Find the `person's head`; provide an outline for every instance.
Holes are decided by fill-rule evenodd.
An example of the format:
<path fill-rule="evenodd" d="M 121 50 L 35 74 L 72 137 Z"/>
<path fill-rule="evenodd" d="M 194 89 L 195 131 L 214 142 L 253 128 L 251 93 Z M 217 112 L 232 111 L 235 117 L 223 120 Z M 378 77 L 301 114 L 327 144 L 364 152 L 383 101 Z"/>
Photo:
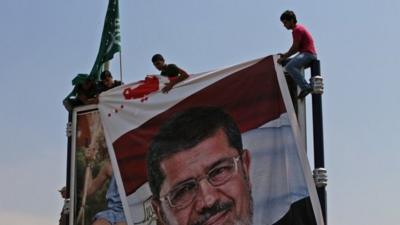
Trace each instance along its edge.
<path fill-rule="evenodd" d="M 67 197 L 67 191 L 65 186 L 63 187 L 59 190 L 59 191 L 62 197 L 62 198 L 66 199 Z"/>
<path fill-rule="evenodd" d="M 101 83 L 102 81 L 103 85 L 109 88 L 111 88 L 114 82 L 111 72 L 107 70 L 103 71 L 100 75 Z"/>
<path fill-rule="evenodd" d="M 153 195 L 152 203 L 158 217 L 166 225 L 198 225 L 210 222 L 218 222 L 222 224 L 247 225 L 251 224 L 253 212 L 253 204 L 251 194 L 251 187 L 249 175 L 250 165 L 250 156 L 248 151 L 243 149 L 240 131 L 231 117 L 221 109 L 216 107 L 196 107 L 184 111 L 175 115 L 162 126 L 150 145 L 147 160 L 147 167 L 149 184 Z"/>
<path fill-rule="evenodd" d="M 155 67 L 159 70 L 161 71 L 165 64 L 165 61 L 162 55 L 160 54 L 155 54 L 152 58 L 152 62 Z"/>
<path fill-rule="evenodd" d="M 82 83 L 81 88 L 84 90 L 88 90 L 92 88 L 94 84 L 94 81 L 91 79 L 89 78 L 87 79 Z"/>
<path fill-rule="evenodd" d="M 90 87 L 91 89 L 92 83 L 93 83 L 88 74 L 78 74 L 72 81 L 72 85 L 76 86 L 81 89 L 88 90 Z"/>
<path fill-rule="evenodd" d="M 285 27 L 285 28 L 289 29 L 293 29 L 296 26 L 297 22 L 296 16 L 294 12 L 290 10 L 285 10 L 287 11 L 283 12 L 280 18 L 281 21 Z"/>

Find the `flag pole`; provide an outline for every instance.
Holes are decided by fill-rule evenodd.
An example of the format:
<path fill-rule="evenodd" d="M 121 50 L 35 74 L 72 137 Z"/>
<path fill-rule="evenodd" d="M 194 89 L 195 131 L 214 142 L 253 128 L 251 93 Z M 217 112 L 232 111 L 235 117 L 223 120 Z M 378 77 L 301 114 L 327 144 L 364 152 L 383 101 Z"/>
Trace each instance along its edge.
<path fill-rule="evenodd" d="M 123 82 L 123 79 L 122 81 L 123 77 L 122 64 L 122 57 L 121 50 L 119 51 L 119 55 L 120 69 L 120 81 Z"/>
<path fill-rule="evenodd" d="M 110 59 L 108 62 L 107 60 L 104 64 L 104 71 L 107 70 L 109 71 L 110 69 L 109 70 L 110 66 Z"/>

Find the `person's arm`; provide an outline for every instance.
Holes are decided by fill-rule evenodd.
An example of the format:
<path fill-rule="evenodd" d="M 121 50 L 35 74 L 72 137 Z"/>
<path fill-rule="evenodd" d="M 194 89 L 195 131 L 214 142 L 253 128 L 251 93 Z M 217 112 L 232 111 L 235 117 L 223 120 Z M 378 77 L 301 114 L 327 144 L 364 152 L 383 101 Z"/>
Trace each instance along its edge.
<path fill-rule="evenodd" d="M 300 42 L 301 42 L 300 38 L 294 38 L 293 41 L 292 45 L 288 51 L 286 53 L 280 54 L 279 53 L 280 57 L 278 60 L 278 64 L 279 62 L 280 64 L 285 60 L 291 56 L 299 52 L 300 48 Z"/>
<path fill-rule="evenodd" d="M 112 173 L 112 169 L 111 165 L 109 161 L 107 161 L 102 167 L 100 170 L 100 171 L 97 176 L 93 179 L 92 174 L 93 173 L 89 173 L 88 181 L 88 185 L 87 194 L 89 196 L 93 194 L 103 186 L 107 180 L 107 179 L 111 177 Z"/>
<path fill-rule="evenodd" d="M 85 157 L 87 161 L 89 170 L 91 171 L 87 174 L 87 195 L 89 196 L 93 194 L 105 184 L 106 180 L 112 176 L 112 170 L 111 163 L 108 161 L 105 162 L 101 168 L 98 174 L 95 178 L 93 178 L 91 165 L 96 157 L 96 152 L 94 148 L 87 148 L 89 149 L 85 149 Z"/>
<path fill-rule="evenodd" d="M 299 41 L 295 41 L 292 45 L 288 52 L 287 52 L 282 55 L 284 58 L 288 58 L 293 55 L 297 53 L 299 51 L 299 47 L 300 45 Z"/>
<path fill-rule="evenodd" d="M 91 104 L 97 104 L 98 102 L 98 98 L 97 96 L 93 98 L 88 98 L 86 95 L 78 93 L 78 94 L 77 98 L 81 101 L 86 105 Z"/>
<path fill-rule="evenodd" d="M 165 86 L 162 90 L 163 93 L 168 93 L 173 87 L 175 85 L 180 82 L 181 82 L 189 77 L 189 76 L 187 72 L 183 70 L 178 67 L 179 75 L 176 79 L 172 80 L 168 83 Z"/>

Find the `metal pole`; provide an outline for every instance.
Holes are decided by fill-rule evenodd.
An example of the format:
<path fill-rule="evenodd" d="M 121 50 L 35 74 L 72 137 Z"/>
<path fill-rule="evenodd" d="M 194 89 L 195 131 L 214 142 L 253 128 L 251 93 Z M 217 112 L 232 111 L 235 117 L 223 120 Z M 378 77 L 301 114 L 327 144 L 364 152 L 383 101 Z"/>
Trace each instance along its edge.
<path fill-rule="evenodd" d="M 72 138 L 70 128 L 71 130 L 72 118 L 72 111 L 70 112 L 68 112 L 68 116 L 67 131 L 67 158 L 66 183 L 66 188 L 67 198 L 71 197 L 70 196 L 70 185 L 71 159 Z"/>
<path fill-rule="evenodd" d="M 72 149 L 72 137 L 71 133 L 72 125 L 72 119 L 73 115 L 72 111 L 69 111 L 68 114 L 68 121 L 66 130 L 67 136 L 67 163 L 66 168 L 67 166 L 66 173 L 66 198 L 68 199 L 70 198 L 71 176 L 71 169 Z M 66 218 L 66 224 L 69 224 L 69 214 Z M 71 211 L 71 207 L 70 205 L 70 209 Z"/>
<path fill-rule="evenodd" d="M 312 95 L 313 128 L 314 154 L 314 178 L 316 181 L 317 191 L 320 202 L 325 224 L 327 224 L 327 195 L 326 191 L 327 179 L 325 166 L 324 155 L 323 125 L 322 102 L 322 96 L 323 88 L 321 75 L 320 64 L 320 60 L 314 60 L 311 65 L 311 80 L 314 81 L 314 91 Z M 315 85 L 316 81 L 320 81 L 319 91 L 315 91 L 316 89 Z"/>
<path fill-rule="evenodd" d="M 109 71 L 110 69 L 110 61 L 106 61 L 103 65 L 103 69 L 104 71 L 107 70 Z"/>
<path fill-rule="evenodd" d="M 123 82 L 122 77 L 123 79 L 123 77 L 122 73 L 123 75 L 122 70 L 122 58 L 121 49 L 119 52 L 119 57 L 120 61 L 119 59 L 120 63 L 120 81 Z"/>

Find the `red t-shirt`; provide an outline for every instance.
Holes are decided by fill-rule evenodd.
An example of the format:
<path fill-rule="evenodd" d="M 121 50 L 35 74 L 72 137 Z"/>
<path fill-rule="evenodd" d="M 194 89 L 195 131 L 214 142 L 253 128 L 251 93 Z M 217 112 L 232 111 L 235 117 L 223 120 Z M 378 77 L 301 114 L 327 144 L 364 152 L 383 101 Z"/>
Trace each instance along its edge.
<path fill-rule="evenodd" d="M 315 55 L 317 54 L 316 51 L 314 44 L 314 42 L 310 32 L 303 26 L 299 24 L 296 24 L 296 25 L 292 32 L 294 42 L 295 41 L 300 40 L 300 47 L 299 51 L 300 53 L 305 52 L 310 53 Z"/>

